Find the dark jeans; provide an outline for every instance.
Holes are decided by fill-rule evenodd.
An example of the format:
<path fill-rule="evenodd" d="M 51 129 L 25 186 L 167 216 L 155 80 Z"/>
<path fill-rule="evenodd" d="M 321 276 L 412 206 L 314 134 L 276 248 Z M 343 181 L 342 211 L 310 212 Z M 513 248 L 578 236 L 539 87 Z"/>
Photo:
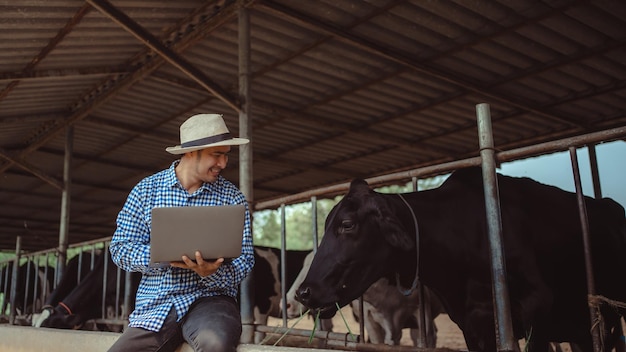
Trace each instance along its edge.
<path fill-rule="evenodd" d="M 240 340 L 242 329 L 239 307 L 234 299 L 226 296 L 203 297 L 193 303 L 185 317 L 177 324 L 176 319 L 176 314 L 173 306 L 159 333 L 140 328 L 128 327 L 108 351 L 113 352 L 120 352 L 124 351 L 131 352 L 145 351 L 158 352 L 174 351 L 185 341 L 197 352 L 203 351 L 218 352 L 235 352 Z"/>

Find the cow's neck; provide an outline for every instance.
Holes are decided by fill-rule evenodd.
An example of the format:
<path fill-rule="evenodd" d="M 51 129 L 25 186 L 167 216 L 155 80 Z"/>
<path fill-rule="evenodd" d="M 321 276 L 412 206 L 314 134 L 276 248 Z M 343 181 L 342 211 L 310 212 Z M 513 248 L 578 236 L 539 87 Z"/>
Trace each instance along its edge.
<path fill-rule="evenodd" d="M 398 196 L 406 207 L 410 214 L 410 219 L 412 219 L 413 226 L 411 232 L 411 226 L 407 227 L 409 233 L 413 232 L 415 237 L 414 248 L 414 258 L 415 256 L 414 267 L 415 273 L 413 279 L 409 288 L 403 288 L 400 282 L 401 281 L 400 274 L 396 272 L 396 280 L 398 289 L 403 295 L 408 296 L 417 288 L 419 280 L 419 261 L 420 247 L 419 224 L 416 216 L 414 211 L 410 205 L 402 194 L 398 194 Z"/>

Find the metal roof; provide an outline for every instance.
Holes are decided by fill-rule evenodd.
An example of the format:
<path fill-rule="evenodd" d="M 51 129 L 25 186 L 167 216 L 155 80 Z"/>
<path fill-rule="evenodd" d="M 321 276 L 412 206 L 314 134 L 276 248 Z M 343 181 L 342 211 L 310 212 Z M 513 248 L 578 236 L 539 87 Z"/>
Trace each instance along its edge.
<path fill-rule="evenodd" d="M 228 126 L 236 135 L 239 130 L 239 9 L 246 7 L 250 23 L 250 92 L 254 201 L 262 201 L 355 179 L 478 156 L 475 105 L 490 103 L 496 147 L 504 150 L 626 126 L 626 2 L 621 0 L 585 1 L 559 0 L 473 0 L 439 1 L 407 0 L 318 0 L 314 1 L 254 0 L 113 0 L 0 0 L 0 249 L 14 249 L 16 235 L 23 235 L 22 249 L 31 250 L 54 247 L 58 244 L 65 147 L 70 140 L 73 149 L 69 243 L 110 236 L 115 229 L 115 218 L 131 188 L 143 177 L 167 167 L 175 158 L 163 149 L 178 143 L 178 125 L 191 115 L 202 112 L 224 113 Z M 234 152 L 224 176 L 238 184 L 238 156 Z M 66 137 L 67 126 L 73 126 L 73 138 Z"/>

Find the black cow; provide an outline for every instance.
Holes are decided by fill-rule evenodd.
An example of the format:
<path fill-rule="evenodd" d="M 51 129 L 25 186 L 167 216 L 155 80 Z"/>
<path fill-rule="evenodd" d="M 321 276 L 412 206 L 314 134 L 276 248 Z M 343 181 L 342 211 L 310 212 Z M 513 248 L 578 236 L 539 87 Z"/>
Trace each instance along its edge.
<path fill-rule="evenodd" d="M 115 306 L 122 303 L 122 297 L 117 303 L 116 300 L 118 281 L 120 285 L 119 293 L 123 297 L 125 285 L 125 271 L 119 271 L 108 253 L 104 253 L 97 256 L 95 266 L 75 288 L 65 297 L 61 299 L 51 312 L 50 316 L 41 322 L 41 327 L 48 327 L 66 329 L 80 329 L 86 321 L 102 317 L 102 309 L 103 280 L 105 268 L 105 262 L 107 272 L 106 277 L 105 308 L 113 307 L 114 312 L 119 312 L 119 307 Z M 130 306 L 131 311 L 134 307 L 135 296 L 141 276 L 139 273 L 131 273 Z M 118 279 L 118 271 L 122 276 Z"/>
<path fill-rule="evenodd" d="M 254 246 L 255 264 L 254 271 L 255 305 L 259 312 L 261 320 L 266 319 L 267 316 L 280 317 L 281 283 L 281 256 L 280 249 L 270 247 Z M 287 263 L 286 268 L 286 280 L 288 287 L 294 282 L 303 265 L 304 259 L 310 251 L 302 250 L 287 250 L 285 255 Z"/>
<path fill-rule="evenodd" d="M 18 266 L 17 280 L 15 290 L 15 297 L 14 301 L 16 314 L 19 316 L 29 315 L 41 307 L 44 297 L 49 294 L 52 282 L 53 269 L 44 267 L 38 267 L 31 261 Z M 10 261 L 7 265 L 1 268 L 0 279 L 0 292 L 4 293 L 4 305 L 9 304 L 12 299 L 13 271 L 14 263 Z M 21 319 L 17 323 L 24 323 Z"/>
<path fill-rule="evenodd" d="M 255 321 L 257 324 L 266 325 L 269 316 L 278 318 L 282 316 L 280 315 L 281 285 L 281 256 L 280 249 L 270 247 L 254 246 L 255 264 L 253 271 L 254 273 L 254 291 Z M 287 287 L 290 287 L 295 280 L 303 265 L 304 260 L 306 256 L 310 251 L 302 250 L 287 250 L 285 256 L 287 262 L 286 267 L 286 279 Z M 263 334 L 257 333 L 255 337 L 255 342 L 260 343 L 263 338 Z"/>
<path fill-rule="evenodd" d="M 409 287 L 416 276 L 416 253 L 419 249 L 419 279 L 438 295 L 450 317 L 462 329 L 469 351 L 496 351 L 489 247 L 481 170 L 477 167 L 455 171 L 444 184 L 437 189 L 400 195 L 374 193 L 363 179 L 353 181 L 347 194 L 333 209 L 327 218 L 324 236 L 306 279 L 297 291 L 297 299 L 310 308 L 319 309 L 324 316 L 332 316 L 336 310 L 335 301 L 344 306 L 360 295 L 380 277 L 397 274 L 400 286 Z M 506 274 L 510 297 L 513 328 L 516 338 L 528 338 L 529 351 L 548 351 L 548 341 L 573 342 L 586 351 L 592 350 L 592 346 L 581 228 L 575 194 L 525 178 L 515 178 L 498 175 Z M 585 197 L 594 267 L 596 292 L 613 300 L 626 302 L 626 289 L 622 280 L 626 275 L 626 223 L 623 207 L 609 199 L 597 200 Z M 605 341 L 609 350 L 620 320 L 618 309 L 603 304 L 602 309 L 607 329 Z"/>
<path fill-rule="evenodd" d="M 60 278 L 59 282 L 46 299 L 41 312 L 37 314 L 33 314 L 32 322 L 32 326 L 40 327 L 43 321 L 47 319 L 52 313 L 61 300 L 62 300 L 72 292 L 76 287 L 91 271 L 92 259 L 92 255 L 91 251 L 85 251 L 74 256 L 69 260 Z"/>

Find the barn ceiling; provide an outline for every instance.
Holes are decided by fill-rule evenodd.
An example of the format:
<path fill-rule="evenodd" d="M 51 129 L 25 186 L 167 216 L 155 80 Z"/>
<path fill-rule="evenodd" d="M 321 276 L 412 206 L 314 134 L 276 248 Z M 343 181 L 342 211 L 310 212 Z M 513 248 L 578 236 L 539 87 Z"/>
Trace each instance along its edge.
<path fill-rule="evenodd" d="M 232 132 L 239 135 L 240 75 L 240 9 L 246 8 L 249 16 L 249 78 L 254 200 L 258 202 L 351 180 L 478 156 L 475 105 L 490 103 L 496 147 L 504 150 L 626 126 L 626 2 L 619 0 L 591 1 L 553 0 L 461 0 L 451 1 L 397 0 L 262 0 L 174 0 L 1 0 L 0 5 L 0 249 L 14 249 L 16 235 L 23 235 L 22 248 L 30 251 L 58 245 L 66 145 L 72 148 L 69 242 L 74 243 L 112 235 L 116 216 L 131 188 L 145 176 L 169 166 L 175 158 L 163 149 L 178 143 L 178 125 L 192 114 L 203 112 L 223 113 Z M 239 179 L 239 159 L 235 152 L 224 176 L 237 183 Z"/>

